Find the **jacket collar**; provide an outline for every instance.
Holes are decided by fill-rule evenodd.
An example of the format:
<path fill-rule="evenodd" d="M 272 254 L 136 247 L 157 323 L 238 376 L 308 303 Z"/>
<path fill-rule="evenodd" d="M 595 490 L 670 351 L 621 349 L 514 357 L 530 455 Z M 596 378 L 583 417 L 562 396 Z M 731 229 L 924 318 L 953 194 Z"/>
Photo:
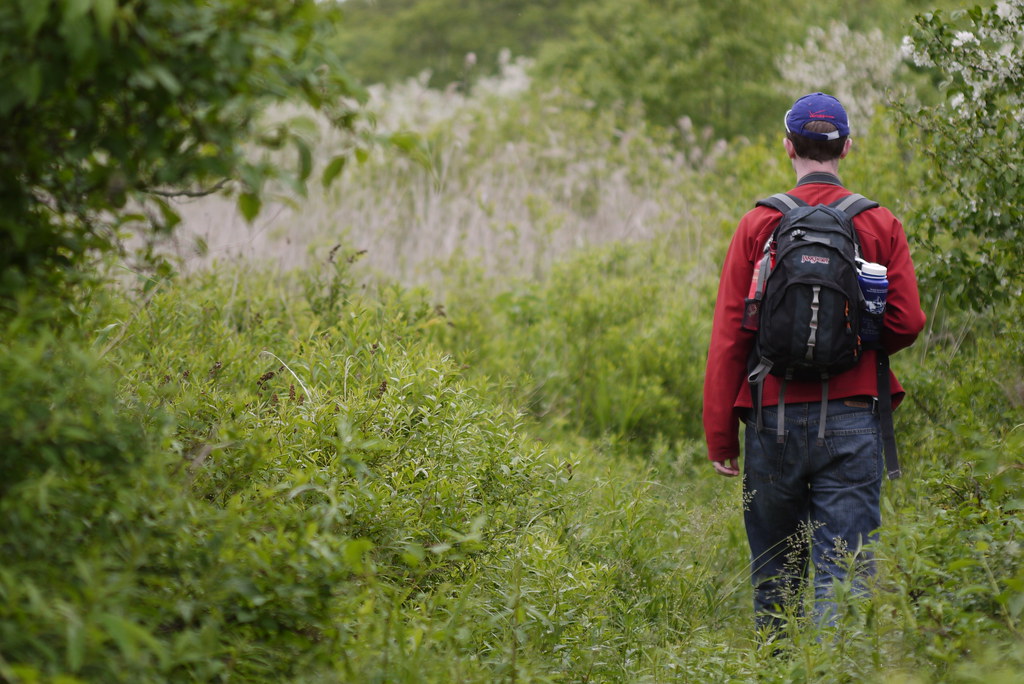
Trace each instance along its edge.
<path fill-rule="evenodd" d="M 797 187 L 813 183 L 819 183 L 833 185 L 842 187 L 842 183 L 838 176 L 828 172 L 810 172 L 798 180 Z"/>

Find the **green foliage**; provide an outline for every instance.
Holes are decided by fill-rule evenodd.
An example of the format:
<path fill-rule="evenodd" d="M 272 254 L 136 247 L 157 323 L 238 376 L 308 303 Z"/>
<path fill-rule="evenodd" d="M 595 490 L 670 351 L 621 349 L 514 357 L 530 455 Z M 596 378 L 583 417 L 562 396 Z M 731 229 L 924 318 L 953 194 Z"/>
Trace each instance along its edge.
<path fill-rule="evenodd" d="M 923 496 L 915 504 L 931 513 L 928 520 L 900 513 L 901 525 L 888 529 L 894 562 L 891 575 L 896 602 L 906 613 L 905 650 L 924 654 L 940 670 L 965 670 L 960 661 L 993 633 L 1021 639 L 1020 623 L 1024 606 L 1024 574 L 1021 570 L 1020 490 L 1024 442 L 1020 431 L 997 443 L 983 440 L 945 469 L 925 477 Z M 994 638 L 988 647 L 1016 659 L 1016 667 L 1020 668 L 1019 651 Z M 1006 459 L 1006 454 L 1016 454 L 1016 458 Z"/>
<path fill-rule="evenodd" d="M 638 124 L 619 128 L 609 112 L 592 119 L 570 96 L 483 101 L 426 135 L 433 175 L 399 163 L 363 166 L 375 211 L 410 204 L 395 226 L 417 226 L 414 207 L 464 195 L 510 233 L 541 230 L 540 251 L 554 245 L 569 218 L 604 231 L 610 195 L 643 196 L 638 222 L 663 226 L 650 237 L 546 258 L 527 281 L 451 259 L 443 304 L 429 292 L 366 282 L 353 270 L 362 253 L 341 248 L 292 277 L 224 265 L 186 278 L 164 273 L 59 302 L 19 290 L 0 336 L 0 433 L 7 439 L 0 460 L 0 679 L 7 681 L 466 681 L 831 681 L 1010 682 L 1020 679 L 1024 578 L 1020 570 L 1024 350 L 1019 296 L 977 315 L 929 304 L 930 330 L 893 362 L 909 393 L 897 416 L 906 478 L 886 485 L 877 591 L 867 600 L 838 587 L 843 618 L 825 633 L 798 619 L 787 642 L 761 646 L 752 632 L 739 482 L 717 477 L 705 461 L 699 434 L 699 395 L 719 255 L 749 202 L 792 183 L 792 173 L 775 139 L 713 151 L 673 148 L 665 131 Z M 847 184 L 903 212 L 937 201 L 933 189 L 920 184 L 917 148 L 880 116 L 842 169 Z M 500 218 L 500 183 L 474 185 L 496 157 L 507 183 L 533 175 L 521 220 Z M 58 334 L 38 324 L 54 307 L 76 306 L 82 324 Z M 324 174 L 344 179 L 352 171 L 329 161 Z M 474 235 L 491 225 L 483 219 L 462 226 Z M 261 207 L 255 194 L 243 203 L 249 213 Z M 410 137 L 394 141 L 423 152 Z"/>
<path fill-rule="evenodd" d="M 0 507 L 0 644 L 0 677 L 16 682 L 54 679 L 160 681 L 465 681 L 590 679 L 594 681 L 884 681 L 911 673 L 919 682 L 978 682 L 983 672 L 1011 681 L 1021 672 L 1019 633 L 1024 591 L 1019 567 L 1022 405 L 1019 386 L 1022 339 L 1014 310 L 1001 319 L 937 319 L 927 340 L 894 360 L 912 395 L 898 412 L 907 478 L 888 487 L 878 589 L 870 600 L 843 599 L 844 619 L 827 636 L 802 623 L 775 659 L 752 638 L 739 486 L 712 473 L 696 434 L 696 410 L 681 402 L 659 414 L 659 402 L 697 396 L 714 273 L 688 262 L 678 235 L 646 244 L 609 246 L 557 266 L 546 280 L 491 299 L 481 280 L 440 309 L 426 292 L 361 287 L 350 271 L 356 254 L 340 251 L 296 281 L 235 269 L 155 284 L 140 300 L 105 291 L 93 299 L 91 339 L 27 337 L 28 324 L 8 328 L 1 356 L 4 431 L 14 436 Z M 551 403 L 539 426 L 506 406 L 520 402 L 531 373 L 549 385 L 533 395 Z M 678 381 L 670 392 L 641 395 L 627 353 L 635 353 L 641 378 Z M 602 390 L 615 410 L 602 426 L 596 396 Z M 645 447 L 639 459 L 619 440 L 632 435 Z M 485 384 L 473 378 L 492 371 L 515 382 Z M 618 409 L 642 408 L 624 428 Z M 566 427 L 610 436 L 582 439 Z"/>
<path fill-rule="evenodd" d="M 494 382 L 512 382 L 522 402 L 537 416 L 591 436 L 610 435 L 648 446 L 657 440 L 699 437 L 701 366 L 709 325 L 697 323 L 707 316 L 707 289 L 687 290 L 685 284 L 702 271 L 682 254 L 669 238 L 664 238 L 646 245 L 612 245 L 558 264 L 540 285 L 524 284 L 491 297 L 488 286 L 478 288 L 476 295 L 449 302 L 453 327 L 440 331 L 461 359 Z"/>
<path fill-rule="evenodd" d="M 154 539 L 153 523 L 164 516 L 160 473 L 144 465 L 167 428 L 159 415 L 148 415 L 149 428 L 145 430 L 137 415 L 116 396 L 113 380 L 87 347 L 72 338 L 7 336 L 0 352 L 0 372 L 5 388 L 0 424 L 6 443 L 2 466 L 5 476 L 0 495 L 0 545 L 6 559 L 0 578 L 0 596 L 4 597 L 0 631 L 4 660 L 0 660 L 0 676 L 9 681 L 34 680 L 33 674 L 76 673 L 84 679 L 104 671 L 138 674 L 141 681 L 153 681 L 150 672 L 162 671 L 170 656 L 167 643 L 161 646 L 139 613 L 127 618 L 123 609 L 137 601 L 152 607 L 142 585 L 124 579 L 148 561 L 138 553 L 142 541 Z M 173 534 L 173 525 L 162 534 Z"/>
<path fill-rule="evenodd" d="M 667 2 L 606 0 L 582 4 L 568 38 L 548 42 L 541 53 L 538 69 L 542 75 L 568 82 L 599 110 L 636 102 L 641 103 L 650 122 L 671 128 L 686 116 L 699 128 L 710 127 L 716 135 L 730 140 L 739 136 L 752 138 L 778 131 L 781 114 L 797 95 L 781 76 L 778 64 L 789 46 L 802 44 L 810 29 L 839 21 L 864 31 L 879 26 L 896 41 L 900 24 L 916 2 L 875 2 L 866 7 L 829 6 L 814 2 L 777 3 L 770 7 L 750 0 L 711 2 L 700 0 L 671 0 Z M 821 88 L 828 79 L 819 72 L 833 68 L 819 55 L 805 69 L 820 76 L 810 79 L 811 87 Z M 830 53 L 839 53 L 841 46 L 829 46 Z M 844 87 L 857 88 L 856 83 L 843 83 Z"/>
<path fill-rule="evenodd" d="M 28 479 L 38 478 L 49 471 L 82 475 L 121 471 L 132 464 L 137 451 L 144 450 L 147 440 L 140 426 L 122 419 L 118 403 L 113 401 L 112 386 L 97 370 L 97 365 L 89 352 L 76 345 L 64 343 L 46 334 L 34 339 L 13 327 L 4 332 L 0 355 L 0 377 L 4 378 L 3 409 L 0 413 L 0 430 L 5 436 L 5 448 L 0 458 L 0 467 L 6 476 L 0 486 L 0 496 Z"/>
<path fill-rule="evenodd" d="M 430 72 L 429 84 L 442 89 L 453 82 L 468 86 L 482 76 L 492 75 L 498 71 L 502 50 L 515 56 L 534 55 L 542 43 L 565 34 L 577 3 L 560 0 L 476 0 L 454 3 L 443 0 L 347 0 L 343 6 L 345 22 L 337 41 L 338 49 L 352 72 L 365 82 L 392 82 Z"/>
<path fill-rule="evenodd" d="M 353 129 L 355 113 L 350 104 L 359 91 L 322 46 L 322 28 L 331 25 L 330 13 L 312 0 L 218 0 L 210 3 L 193 0 L 91 0 L 60 2 L 5 2 L 0 9 L 0 122 L 5 130 L 0 156 L 0 298 L 8 299 L 19 290 L 77 280 L 91 255 L 116 248 L 124 230 L 155 234 L 170 232 L 180 220 L 168 196 L 210 192 L 234 180 L 243 214 L 250 219 L 260 210 L 260 196 L 268 180 L 279 179 L 301 190 L 312 171 L 308 142 L 286 124 L 269 128 L 259 124 L 259 113 L 268 102 L 294 99 L 325 113 L 338 128 Z M 295 161 L 254 159 L 244 146 L 251 143 L 262 149 L 294 149 Z"/>
<path fill-rule="evenodd" d="M 748 0 L 710 3 L 689 0 L 655 3 L 640 0 L 628 2 L 601 2 L 583 6 L 570 39 L 552 44 L 542 55 L 539 67 L 542 74 L 564 76 L 578 88 L 580 94 L 603 110 L 619 103 L 641 102 L 651 122 L 672 127 L 682 116 L 689 116 L 698 127 L 710 126 L 723 138 L 761 133 L 777 125 L 777 111 L 785 111 L 788 97 L 770 87 L 779 77 L 771 58 L 781 42 L 762 39 L 764 35 L 785 35 L 796 30 L 791 11 L 765 13 Z"/>
<path fill-rule="evenodd" d="M 883 511 L 880 552 L 883 570 L 875 617 L 878 621 L 888 609 L 899 621 L 863 624 L 884 630 L 883 641 L 891 650 L 890 662 L 903 660 L 906 672 L 922 667 L 930 674 L 923 681 L 1014 681 L 1022 670 L 1020 618 L 1024 603 L 1019 546 L 1022 532 L 1019 522 L 1021 477 L 1024 470 L 1024 395 L 1018 379 L 1024 375 L 1024 335 L 1019 324 L 1020 300 L 999 315 L 981 316 L 935 308 L 929 328 L 916 346 L 893 359 L 910 393 L 896 415 L 906 477 L 891 490 Z"/>
<path fill-rule="evenodd" d="M 934 164 L 928 179 L 931 202 L 920 209 L 921 237 L 934 255 L 925 268 L 927 278 L 961 306 L 980 309 L 1019 294 L 1024 280 L 1024 238 L 1021 234 L 1022 216 L 1022 151 L 1019 115 L 1024 84 L 1019 36 L 1024 22 L 1024 12 L 1019 1 L 945 14 L 937 12 L 919 16 L 908 48 L 917 65 L 933 69 L 944 81 L 947 101 L 928 108 L 905 107 L 906 126 L 920 132 L 919 143 Z"/>
<path fill-rule="evenodd" d="M 498 69 L 503 48 L 515 56 L 540 56 L 539 72 L 549 83 L 568 84 L 598 110 L 629 108 L 640 102 L 650 122 L 673 128 L 686 115 L 700 128 L 711 126 L 720 137 L 755 136 L 777 129 L 779 113 L 795 97 L 779 74 L 778 63 L 788 46 L 803 43 L 809 29 L 840 21 L 861 32 L 880 27 L 892 42 L 900 40 L 903 23 L 923 5 L 918 0 L 879 0 L 848 7 L 810 3 L 766 5 L 745 0 L 710 2 L 703 0 L 673 0 L 669 2 L 588 0 L 574 4 L 563 0 L 450 3 L 442 0 L 347 0 L 343 5 L 346 20 L 336 43 L 351 71 L 365 81 L 392 83 L 430 71 L 429 84 L 442 88 L 454 83 L 466 88 Z M 807 64 L 808 71 L 821 74 L 822 64 Z M 832 55 L 840 46 L 828 46 Z"/>
<path fill-rule="evenodd" d="M 1004 311 L 983 316 L 949 310 L 948 305 L 932 307 L 928 335 L 909 353 L 915 360 L 908 363 L 908 380 L 917 390 L 907 397 L 913 408 L 913 421 L 906 425 L 909 439 L 930 443 L 935 451 L 928 463 L 931 468 L 943 468 L 955 464 L 948 459 L 972 435 L 980 435 L 982 440 L 997 441 L 1005 437 L 1007 431 L 1021 423 L 1024 406 L 1024 386 L 1020 380 L 1024 375 L 1024 336 L 1019 321 L 1021 302 L 1008 302 Z"/>
<path fill-rule="evenodd" d="M 305 286 L 312 308 L 269 288 L 260 291 L 256 274 L 201 278 L 185 289 L 166 282 L 132 310 L 116 299 L 102 307 L 108 322 L 94 342 L 106 360 L 70 339 L 5 344 L 1 370 L 8 389 L 2 424 L 10 442 L 4 456 L 0 543 L 7 559 L 0 577 L 3 677 L 14 681 L 67 674 L 91 681 L 130 676 L 134 681 L 241 679 L 271 681 L 333 673 L 346 679 L 410 679 L 425 662 L 459 679 L 477 668 L 445 656 L 466 641 L 486 640 L 497 625 L 479 616 L 491 604 L 466 603 L 476 574 L 496 563 L 556 500 L 551 489 L 563 479 L 517 431 L 517 414 L 490 404 L 461 380 L 457 367 L 422 341 L 439 316 L 417 294 L 383 292 L 378 303 L 357 296 L 333 270 Z M 243 298 L 232 293 L 239 284 L 250 294 Z M 448 627 L 432 622 L 445 613 Z"/>

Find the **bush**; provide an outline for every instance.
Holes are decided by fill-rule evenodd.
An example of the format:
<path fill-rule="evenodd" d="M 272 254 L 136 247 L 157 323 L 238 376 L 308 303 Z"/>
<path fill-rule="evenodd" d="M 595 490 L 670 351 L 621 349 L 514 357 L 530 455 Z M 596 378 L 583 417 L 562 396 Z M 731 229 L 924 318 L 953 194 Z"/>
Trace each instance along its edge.
<path fill-rule="evenodd" d="M 115 382 L 87 345 L 71 336 L 5 334 L 0 351 L 0 373 L 6 389 L 0 397 L 0 430 L 6 437 L 0 464 L 5 476 L 0 488 L 0 547 L 6 560 L 0 575 L 0 636 L 6 660 L 0 662 L 0 676 L 11 681 L 73 672 L 84 679 L 109 677 L 109 673 L 138 674 L 141 681 L 152 681 L 152 671 L 167 672 L 171 659 L 169 649 L 154 636 L 156 623 L 146 609 L 152 602 L 144 584 L 158 573 L 155 568 L 136 575 L 156 558 L 146 557 L 167 547 L 162 540 L 174 536 L 175 525 L 166 524 L 165 479 L 153 462 L 154 449 L 161 443 L 166 421 L 157 414 L 147 416 L 150 428 L 144 428 L 142 418 L 117 398 Z"/>
<path fill-rule="evenodd" d="M 7 135 L 0 156 L 0 308 L 25 289 L 62 289 L 89 274 L 96 253 L 119 251 L 125 230 L 135 230 L 149 241 L 174 229 L 181 219 L 166 198 L 211 193 L 235 181 L 240 211 L 250 220 L 259 212 L 264 185 L 276 179 L 302 193 L 312 172 L 311 147 L 299 128 L 285 123 L 268 127 L 259 116 L 268 102 L 295 100 L 323 113 L 335 127 L 350 135 L 355 127 L 354 99 L 361 93 L 319 38 L 337 15 L 312 0 L 240 2 L 233 0 L 152 0 L 143 4 L 121 0 L 78 2 L 11 2 L 0 5 L 0 120 Z M 295 150 L 288 162 L 255 157 L 285 147 Z M 143 246 L 143 257 L 154 256 Z"/>
<path fill-rule="evenodd" d="M 448 306 L 453 325 L 438 332 L 461 360 L 495 383 L 512 383 L 521 402 L 548 424 L 563 424 L 592 437 L 607 435 L 637 442 L 642 449 L 661 439 L 699 438 L 703 358 L 710 321 L 710 295 L 702 266 L 679 254 L 671 236 L 650 243 L 633 245 L 616 244 L 587 252 L 554 266 L 552 273 L 539 284 L 523 283 L 503 291 L 499 284 L 481 284 L 475 289 L 480 298 L 453 295 Z"/>
<path fill-rule="evenodd" d="M 80 341 L 7 344 L 1 366 L 9 387 L 2 425 L 15 439 L 3 465 L 18 477 L 6 481 L 0 508 L 5 565 L 0 577 L 3 676 L 16 681 L 69 674 L 87 680 L 129 678 L 139 681 L 247 679 L 269 681 L 324 675 L 364 680 L 434 669 L 462 678 L 484 666 L 460 663 L 453 653 L 477 650 L 502 629 L 500 596 L 474 594 L 477 576 L 500 560 L 555 502 L 563 474 L 518 432 L 519 418 L 465 383 L 454 364 L 424 341 L 424 330 L 440 319 L 421 296 L 394 290 L 371 301 L 341 287 L 336 296 L 317 299 L 318 312 L 247 274 L 208 276 L 183 286 L 167 283 L 134 309 L 115 299 L 102 314 L 110 323 L 95 344 L 108 352 L 103 360 Z"/>

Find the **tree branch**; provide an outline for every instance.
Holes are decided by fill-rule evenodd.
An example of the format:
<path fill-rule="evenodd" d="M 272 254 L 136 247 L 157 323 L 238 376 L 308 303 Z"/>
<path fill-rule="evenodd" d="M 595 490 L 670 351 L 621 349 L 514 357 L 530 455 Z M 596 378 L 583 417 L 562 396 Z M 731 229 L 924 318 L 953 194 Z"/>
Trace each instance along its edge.
<path fill-rule="evenodd" d="M 170 198 L 182 197 L 193 198 L 205 197 L 214 194 L 224 188 L 231 179 L 223 179 L 209 188 L 197 190 L 180 190 L 170 191 L 151 189 L 145 189 L 144 191 L 150 194 Z"/>

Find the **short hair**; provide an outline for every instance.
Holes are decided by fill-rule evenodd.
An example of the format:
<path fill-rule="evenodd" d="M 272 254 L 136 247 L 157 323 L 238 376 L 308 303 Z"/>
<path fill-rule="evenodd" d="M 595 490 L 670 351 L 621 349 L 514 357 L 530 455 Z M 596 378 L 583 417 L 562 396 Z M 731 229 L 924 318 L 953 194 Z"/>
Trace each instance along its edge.
<path fill-rule="evenodd" d="M 822 162 L 828 162 L 838 159 L 842 153 L 848 136 L 839 137 L 833 140 L 816 140 L 788 131 L 786 135 L 793 145 L 796 155 L 801 158 Z M 824 121 L 812 121 L 805 125 L 805 130 L 817 133 L 827 133 L 837 130 L 834 124 Z"/>

